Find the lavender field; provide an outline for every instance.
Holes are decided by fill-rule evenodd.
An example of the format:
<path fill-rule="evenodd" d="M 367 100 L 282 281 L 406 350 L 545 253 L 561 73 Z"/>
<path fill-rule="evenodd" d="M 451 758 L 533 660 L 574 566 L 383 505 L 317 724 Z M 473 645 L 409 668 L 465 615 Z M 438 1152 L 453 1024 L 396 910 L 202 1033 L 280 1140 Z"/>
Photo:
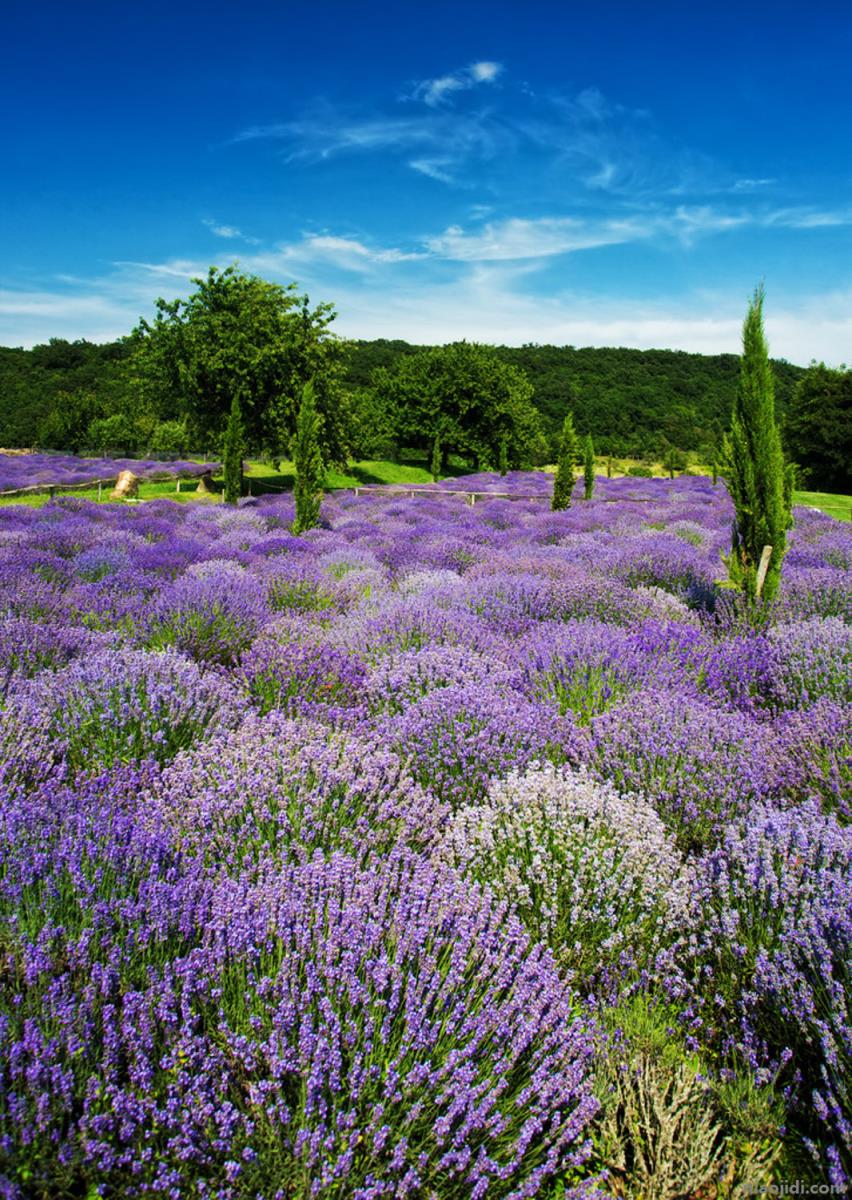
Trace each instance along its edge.
<path fill-rule="evenodd" d="M 200 476 L 211 469 L 211 464 L 205 465 L 189 461 L 165 461 L 105 458 L 82 458 L 75 455 L 38 453 L 13 455 L 0 453 L 0 492 L 45 486 L 68 487 L 115 478 L 123 470 L 131 470 L 139 479 L 151 479 L 177 476 Z"/>
<path fill-rule="evenodd" d="M 4 676 L 0 740 L 0 1195 L 6 1197 L 407 1198 L 742 1197 L 793 1179 L 841 1196 L 852 1178 L 852 890 L 851 529 L 817 512 L 798 508 L 779 596 L 759 626 L 722 579 L 733 511 L 724 488 L 702 478 L 598 480 L 596 499 L 551 513 L 549 476 L 514 473 L 452 480 L 434 489 L 540 495 L 540 500 L 339 493 L 323 501 L 323 527 L 295 538 L 289 498 L 250 499 L 236 508 L 154 501 L 131 508 L 64 499 L 40 509 L 0 509 L 0 638 Z"/>

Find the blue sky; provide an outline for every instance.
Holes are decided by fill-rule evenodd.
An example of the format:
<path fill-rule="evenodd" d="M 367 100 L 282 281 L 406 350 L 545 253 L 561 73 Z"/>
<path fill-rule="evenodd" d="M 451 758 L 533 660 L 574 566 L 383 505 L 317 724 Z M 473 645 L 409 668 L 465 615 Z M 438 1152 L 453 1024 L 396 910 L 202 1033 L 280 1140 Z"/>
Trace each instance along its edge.
<path fill-rule="evenodd" d="M 228 261 L 336 304 L 340 334 L 437 343 L 462 338 L 493 342 L 656 347 L 736 353 L 748 296 L 763 278 L 771 352 L 792 361 L 852 361 L 852 6 L 843 2 L 714 4 L 553 2 L 386 4 L 159 3 L 133 7 L 97 0 L 80 5 L 12 1 L 5 4 L 0 69 L 3 183 L 0 189 L 0 345 L 29 345 L 55 335 L 103 340 L 127 333 L 157 298 L 188 295 L 191 277 Z"/>

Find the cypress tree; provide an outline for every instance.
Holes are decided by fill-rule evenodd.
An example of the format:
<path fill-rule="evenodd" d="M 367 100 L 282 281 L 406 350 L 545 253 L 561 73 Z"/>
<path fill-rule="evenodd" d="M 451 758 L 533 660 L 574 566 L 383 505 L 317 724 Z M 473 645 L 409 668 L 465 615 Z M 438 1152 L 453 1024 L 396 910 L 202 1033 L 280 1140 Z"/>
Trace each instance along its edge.
<path fill-rule="evenodd" d="M 574 429 L 572 413 L 568 412 L 564 419 L 559 449 L 559 454 L 552 501 L 552 507 L 554 511 L 568 508 L 571 502 L 574 485 L 574 469 L 577 458 L 577 437 Z"/>
<path fill-rule="evenodd" d="M 591 500 L 593 495 L 595 484 L 595 459 L 593 441 L 591 435 L 587 435 L 584 444 L 584 496 L 585 500 Z"/>
<path fill-rule="evenodd" d="M 612 467 L 613 463 L 612 456 L 608 455 L 606 462 L 606 470 L 607 478 L 612 478 Z"/>
<path fill-rule="evenodd" d="M 504 477 L 508 472 L 508 439 L 504 433 L 499 440 L 499 474 Z"/>
<path fill-rule="evenodd" d="M 310 381 L 303 387 L 293 446 L 293 455 L 296 471 L 296 478 L 294 490 L 296 513 L 293 529 L 297 535 L 318 525 L 324 482 L 324 471 L 319 438 L 321 419 L 317 411 L 314 385 Z"/>
<path fill-rule="evenodd" d="M 243 473 L 243 458 L 246 448 L 241 409 L 238 397 L 234 395 L 223 441 L 224 501 L 236 505 L 242 493 Z"/>
<path fill-rule="evenodd" d="M 436 433 L 434 439 L 432 453 L 430 470 L 434 481 L 437 482 L 441 474 L 442 458 L 442 450 L 440 437 L 440 433 Z"/>
<path fill-rule="evenodd" d="M 735 508 L 731 552 L 726 561 L 731 581 L 752 601 L 756 600 L 758 569 L 764 546 L 772 546 L 772 551 L 762 590 L 762 598 L 769 601 L 777 594 L 786 546 L 786 532 L 791 520 L 790 502 L 785 495 L 785 468 L 779 429 L 775 417 L 773 379 L 763 327 L 763 286 L 756 290 L 743 325 L 743 348 L 739 382 L 732 413 L 730 432 L 725 441 L 723 473 Z"/>

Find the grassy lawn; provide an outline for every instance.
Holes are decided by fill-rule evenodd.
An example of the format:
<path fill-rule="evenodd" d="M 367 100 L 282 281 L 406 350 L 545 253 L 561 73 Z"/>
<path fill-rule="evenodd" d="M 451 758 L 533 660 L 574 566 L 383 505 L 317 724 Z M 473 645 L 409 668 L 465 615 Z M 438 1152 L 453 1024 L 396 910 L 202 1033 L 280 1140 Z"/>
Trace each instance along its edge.
<path fill-rule="evenodd" d="M 793 495 L 794 504 L 814 507 L 839 520 L 848 521 L 852 520 L 852 496 L 840 494 L 796 491 Z"/>

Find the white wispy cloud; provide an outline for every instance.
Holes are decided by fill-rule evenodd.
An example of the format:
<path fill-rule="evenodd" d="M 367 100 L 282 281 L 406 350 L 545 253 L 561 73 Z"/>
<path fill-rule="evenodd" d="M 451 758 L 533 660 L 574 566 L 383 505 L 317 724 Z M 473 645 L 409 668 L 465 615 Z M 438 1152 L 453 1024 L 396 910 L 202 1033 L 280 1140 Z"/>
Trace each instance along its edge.
<path fill-rule="evenodd" d="M 773 185 L 779 182 L 774 178 L 742 178 L 735 181 L 729 190 L 735 193 L 750 193 Z"/>
<path fill-rule="evenodd" d="M 767 214 L 765 220 L 766 225 L 803 230 L 845 226 L 852 224 L 852 206 L 820 210 L 810 207 L 791 207 L 779 209 Z"/>
<path fill-rule="evenodd" d="M 297 285 L 314 299 L 332 298 L 340 315 L 334 327 L 343 336 L 405 338 L 413 342 L 439 344 L 463 338 L 514 345 L 537 343 L 677 349 L 705 353 L 739 353 L 742 321 L 749 295 L 745 285 L 741 294 L 693 292 L 665 302 L 564 292 L 542 296 L 529 288 L 528 264 L 504 262 L 463 262 L 450 277 L 379 271 L 353 278 L 330 273 L 339 266 L 331 255 L 302 263 Z M 191 278 L 205 275 L 208 263 L 181 259 L 157 263 L 124 264 L 109 275 L 80 284 L 74 292 L 68 287 L 0 291 L 0 345 L 31 345 L 54 336 L 104 341 L 126 335 L 141 315 L 151 316 L 157 295 L 188 295 Z M 852 337 L 852 290 L 792 297 L 777 295 L 770 287 L 765 323 L 772 353 L 804 365 L 813 358 L 836 364 L 847 360 Z M 287 253 L 262 252 L 244 261 L 242 267 L 283 283 L 292 282 L 294 261 Z M 329 238 L 325 248 L 331 253 L 335 242 L 351 242 L 347 252 L 359 257 L 358 240 Z"/>
<path fill-rule="evenodd" d="M 478 61 L 456 71 L 434 78 L 424 80 L 415 85 L 411 93 L 412 98 L 420 99 L 430 107 L 436 107 L 447 103 L 455 92 L 470 90 L 483 83 L 493 83 L 503 71 L 502 64 L 491 61 Z"/>
<path fill-rule="evenodd" d="M 417 260 L 426 257 L 422 252 L 370 246 L 358 239 L 325 234 L 305 234 L 300 242 L 282 243 L 276 250 L 281 260 L 297 263 L 326 262 L 346 270 L 362 270 L 378 265 L 399 263 Z"/>
<path fill-rule="evenodd" d="M 426 245 L 433 254 L 460 262 L 503 261 L 550 257 L 585 249 L 637 240 L 651 235 L 653 227 L 634 219 L 594 221 L 563 217 L 532 220 L 517 218 L 488 223 L 476 232 L 467 232 L 460 226 L 451 226 L 440 235 L 428 239 Z"/>
<path fill-rule="evenodd" d="M 202 224 L 207 228 L 217 237 L 228 240 L 239 240 L 250 245 L 260 245 L 260 239 L 243 233 L 240 229 L 234 226 L 220 223 L 208 218 L 202 219 Z"/>

